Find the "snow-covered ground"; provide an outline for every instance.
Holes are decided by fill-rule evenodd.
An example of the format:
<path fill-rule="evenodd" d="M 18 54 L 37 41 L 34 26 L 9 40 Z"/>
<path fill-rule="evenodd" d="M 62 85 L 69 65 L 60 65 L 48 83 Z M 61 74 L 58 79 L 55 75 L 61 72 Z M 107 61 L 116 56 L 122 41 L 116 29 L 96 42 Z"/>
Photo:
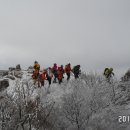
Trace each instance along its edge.
<path fill-rule="evenodd" d="M 44 87 L 38 88 L 38 84 L 34 85 L 33 80 L 31 77 L 31 74 L 26 71 L 22 71 L 22 78 L 16 78 L 15 76 L 15 80 L 12 80 L 8 78 L 9 82 L 9 87 L 4 90 L 5 94 L 7 93 L 10 97 L 12 97 L 19 102 L 20 100 L 16 98 L 22 96 L 22 100 L 29 102 L 30 100 L 32 101 L 36 101 L 40 99 L 40 104 L 45 108 L 51 104 L 55 103 L 56 107 L 55 108 L 61 109 L 63 113 L 63 109 L 66 103 L 65 101 L 68 101 L 67 108 L 74 109 L 75 106 L 72 101 L 70 106 L 69 101 L 71 96 L 69 95 L 71 92 L 71 95 L 77 94 L 78 95 L 74 98 L 77 102 L 82 96 L 84 99 L 82 104 L 87 103 L 88 104 L 84 107 L 83 105 L 81 110 L 85 111 L 83 115 L 82 116 L 86 114 L 87 116 L 86 110 L 88 106 L 89 109 L 89 107 L 95 110 L 95 113 L 92 114 L 89 120 L 89 123 L 87 124 L 88 130 L 96 130 L 94 125 L 98 125 L 104 130 L 104 128 L 108 130 L 108 126 L 113 130 L 118 130 L 116 129 L 123 130 L 125 127 L 125 130 L 129 130 L 130 124 L 130 122 L 126 121 L 126 123 L 121 122 L 121 123 L 118 122 L 119 116 L 129 116 L 130 110 L 130 98 L 129 93 L 130 91 L 129 86 L 130 82 L 123 82 L 115 81 L 115 83 L 111 84 L 107 83 L 104 79 L 101 79 L 101 82 L 99 77 L 94 75 L 84 75 L 84 77 L 81 76 L 80 80 L 74 80 L 73 74 L 72 76 L 71 74 L 71 79 L 68 83 L 65 75 L 63 81 L 64 82 L 60 85 L 57 83 L 52 83 L 50 87 L 48 87 L 48 83 L 46 80 Z M 89 104 L 89 99 L 91 101 L 95 101 L 95 102 L 96 103 L 92 105 L 96 105 L 99 107 L 96 111 L 95 107 L 94 107 Z M 113 102 L 111 100 L 113 93 L 112 89 L 110 89 L 114 87 L 115 95 Z M 75 91 L 76 86 L 78 86 L 78 93 L 74 93 Z M 69 100 L 64 100 L 64 99 L 67 95 Z M 60 118 L 60 114 L 55 116 L 59 116 L 59 120 Z M 71 126 L 67 130 L 71 130 Z M 66 121 L 65 117 L 63 119 Z M 72 106 L 74 105 L 74 107 L 70 107 Z"/>
<path fill-rule="evenodd" d="M 28 83 L 30 88 L 29 88 L 32 92 L 29 96 L 31 97 L 27 97 L 31 100 L 35 100 L 36 98 L 40 98 L 42 102 L 48 102 L 52 101 L 59 104 L 60 103 L 62 102 L 61 99 L 64 94 L 66 94 L 71 93 L 72 89 L 69 82 L 66 81 L 66 75 L 63 81 L 63 84 L 62 82 L 60 86 L 58 83 L 52 83 L 50 87 L 49 88 L 48 82 L 49 81 L 45 80 L 45 85 L 40 88 L 39 89 L 37 83 L 35 86 L 33 83 L 33 79 L 31 78 L 31 74 L 30 74 L 26 71 L 22 71 L 23 76 L 22 77 L 21 79 L 15 78 L 17 79 L 13 80 L 9 79 L 9 87 L 7 89 L 7 94 L 12 95 L 12 96 L 15 95 L 15 90 L 16 92 L 17 87 L 22 87 L 19 89 L 25 89 L 26 92 L 27 88 L 27 85 Z M 21 83 L 17 85 L 16 85 L 17 83 L 18 80 Z M 73 80 L 73 77 L 70 78 Z"/>

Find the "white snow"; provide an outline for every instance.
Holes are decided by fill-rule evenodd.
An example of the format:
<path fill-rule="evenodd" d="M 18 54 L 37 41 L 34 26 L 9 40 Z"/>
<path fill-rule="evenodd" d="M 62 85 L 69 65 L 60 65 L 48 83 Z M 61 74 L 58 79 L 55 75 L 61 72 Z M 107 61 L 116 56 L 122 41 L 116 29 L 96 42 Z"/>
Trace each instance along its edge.
<path fill-rule="evenodd" d="M 28 83 L 31 84 L 31 88 L 30 92 L 32 89 L 32 93 L 29 98 L 32 100 L 35 100 L 36 98 L 40 98 L 43 103 L 46 102 L 53 102 L 58 103 L 58 104 L 62 102 L 62 100 L 61 100 L 63 95 L 66 94 L 70 93 L 72 90 L 71 86 L 70 86 L 69 82 L 67 83 L 66 79 L 66 75 L 63 82 L 60 86 L 58 83 L 52 83 L 50 87 L 48 87 L 48 83 L 49 82 L 45 81 L 45 85 L 40 88 L 39 89 L 37 85 L 34 86 L 33 83 L 33 81 L 31 77 L 31 73 L 30 75 L 27 71 L 22 71 L 23 75 L 21 79 L 15 78 L 17 79 L 13 80 L 9 79 L 9 87 L 7 89 L 7 93 L 10 95 L 14 96 L 15 94 L 15 90 L 17 89 L 16 86 L 16 82 L 19 81 L 21 89 L 24 87 L 25 92 L 28 89 L 26 84 Z"/>

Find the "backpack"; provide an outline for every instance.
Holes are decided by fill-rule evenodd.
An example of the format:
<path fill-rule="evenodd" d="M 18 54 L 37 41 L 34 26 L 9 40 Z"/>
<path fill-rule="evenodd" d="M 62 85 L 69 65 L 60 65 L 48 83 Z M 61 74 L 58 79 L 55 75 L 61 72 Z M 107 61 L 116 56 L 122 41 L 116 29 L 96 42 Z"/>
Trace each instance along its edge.
<path fill-rule="evenodd" d="M 40 74 L 40 78 L 43 80 L 47 79 L 46 78 L 46 74 Z"/>
<path fill-rule="evenodd" d="M 78 66 L 80 65 L 75 65 L 77 66 L 74 66 L 73 70 L 74 74 L 75 72 L 79 72 L 80 67 Z"/>
<path fill-rule="evenodd" d="M 106 74 L 106 72 L 109 71 L 109 68 L 105 68 L 104 73 L 105 76 Z"/>
<path fill-rule="evenodd" d="M 46 75 L 48 79 L 48 77 L 52 78 L 53 77 L 53 73 L 51 69 L 50 71 L 48 68 Z"/>

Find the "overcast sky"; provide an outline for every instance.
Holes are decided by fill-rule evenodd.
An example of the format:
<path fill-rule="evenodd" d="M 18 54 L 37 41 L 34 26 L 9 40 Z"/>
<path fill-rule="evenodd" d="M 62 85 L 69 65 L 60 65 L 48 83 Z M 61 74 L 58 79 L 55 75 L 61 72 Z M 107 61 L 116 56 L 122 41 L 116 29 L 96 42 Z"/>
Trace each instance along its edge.
<path fill-rule="evenodd" d="M 81 64 L 83 70 L 88 72 L 92 71 L 101 72 L 101 74 L 105 67 L 113 67 L 117 75 L 123 74 L 130 66 L 130 0 L 1 0 L 0 3 L 0 69 L 5 69 L 10 66 L 14 66 L 19 63 L 20 63 L 23 68 L 27 68 L 29 65 L 33 65 L 33 62 L 36 60 L 40 63 L 42 67 L 52 66 L 54 62 L 55 63 L 59 64 L 65 64 L 70 62 L 72 65 Z"/>

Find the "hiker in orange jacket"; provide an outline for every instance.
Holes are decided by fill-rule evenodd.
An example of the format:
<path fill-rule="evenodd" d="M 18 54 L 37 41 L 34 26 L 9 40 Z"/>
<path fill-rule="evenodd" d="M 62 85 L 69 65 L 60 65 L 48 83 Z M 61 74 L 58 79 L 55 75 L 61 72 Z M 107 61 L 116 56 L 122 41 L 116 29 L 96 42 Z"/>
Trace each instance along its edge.
<path fill-rule="evenodd" d="M 72 72 L 71 65 L 70 63 L 66 65 L 65 68 L 65 72 L 67 76 L 67 82 L 70 78 L 70 73 Z"/>
<path fill-rule="evenodd" d="M 63 71 L 62 67 L 58 67 L 58 76 L 59 84 L 63 83 L 62 82 L 64 72 Z"/>
<path fill-rule="evenodd" d="M 40 87 L 39 76 L 40 75 L 38 70 L 37 69 L 33 71 L 32 77 L 34 80 L 34 85 L 35 85 L 37 81 L 38 83 L 38 87 Z"/>
<path fill-rule="evenodd" d="M 47 78 L 46 77 L 46 73 L 47 73 L 45 69 L 41 75 L 40 73 L 40 80 L 41 86 L 44 86 L 44 83 Z"/>

